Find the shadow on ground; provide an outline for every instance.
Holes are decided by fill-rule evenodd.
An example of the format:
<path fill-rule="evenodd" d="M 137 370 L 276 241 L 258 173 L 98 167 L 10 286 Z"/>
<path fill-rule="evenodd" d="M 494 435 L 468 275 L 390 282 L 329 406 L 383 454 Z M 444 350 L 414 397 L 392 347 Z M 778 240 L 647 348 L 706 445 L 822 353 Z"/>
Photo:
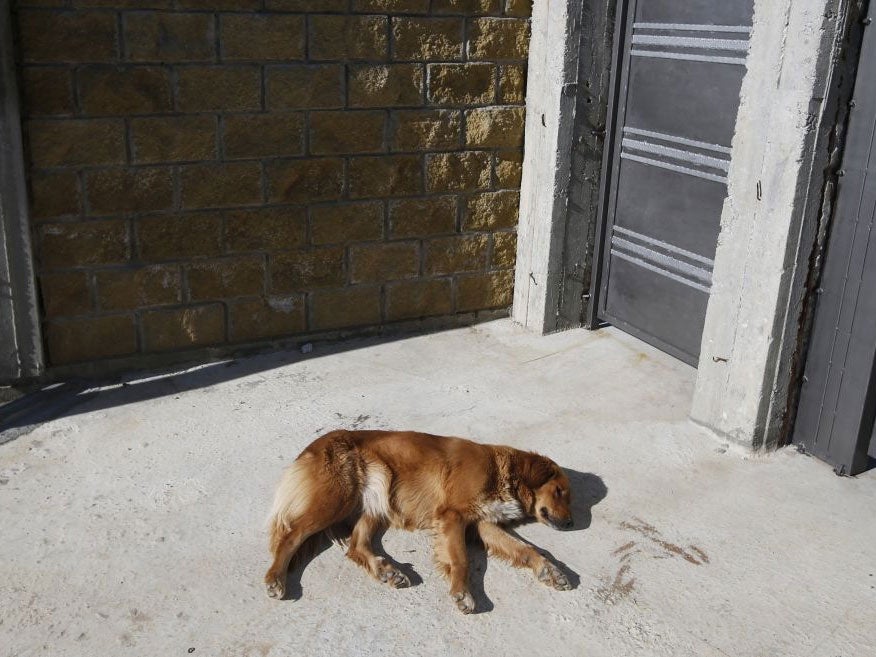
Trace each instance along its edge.
<path fill-rule="evenodd" d="M 571 509 L 575 525 L 570 531 L 579 531 L 589 528 L 592 522 L 592 516 L 591 509 L 607 496 L 608 490 L 602 478 L 595 474 L 579 472 L 568 468 L 564 468 L 565 473 L 569 479 L 572 493 L 572 500 Z"/>
<path fill-rule="evenodd" d="M 383 335 L 360 337 L 343 337 L 321 341 L 284 341 L 266 346 L 244 346 L 230 352 L 226 349 L 200 350 L 185 361 L 179 354 L 168 354 L 167 359 L 177 358 L 177 362 L 149 368 L 133 367 L 121 374 L 83 378 L 72 377 L 65 381 L 50 384 L 0 405 L 0 445 L 26 434 L 42 423 L 79 414 L 83 403 L 88 401 L 87 411 L 99 411 L 217 385 L 299 362 L 440 332 L 465 328 L 475 331 L 478 324 L 494 320 L 498 316 L 488 315 L 456 325 L 441 326 L 433 329 L 389 330 Z M 83 364 L 83 371 L 88 371 L 90 364 Z"/>

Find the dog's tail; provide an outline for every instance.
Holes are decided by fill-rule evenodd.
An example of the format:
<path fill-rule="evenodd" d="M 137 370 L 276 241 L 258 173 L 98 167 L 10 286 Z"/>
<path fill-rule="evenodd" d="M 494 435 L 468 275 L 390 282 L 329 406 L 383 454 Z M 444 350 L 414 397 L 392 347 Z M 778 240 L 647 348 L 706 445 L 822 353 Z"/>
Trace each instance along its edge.
<path fill-rule="evenodd" d="M 271 551 L 275 549 L 277 542 L 298 522 L 305 516 L 314 500 L 314 476 L 318 476 L 316 472 L 316 457 L 306 452 L 286 468 L 277 489 L 271 510 L 267 520 L 267 529 L 270 535 Z M 306 561 L 320 551 L 330 541 L 345 548 L 352 528 L 345 520 L 309 537 L 296 552 L 293 562 Z"/>
<path fill-rule="evenodd" d="M 308 454 L 303 454 L 286 468 L 276 491 L 272 507 L 267 520 L 267 528 L 273 537 L 281 536 L 290 530 L 294 523 L 305 514 L 312 500 L 313 489 L 312 474 L 313 457 Z"/>

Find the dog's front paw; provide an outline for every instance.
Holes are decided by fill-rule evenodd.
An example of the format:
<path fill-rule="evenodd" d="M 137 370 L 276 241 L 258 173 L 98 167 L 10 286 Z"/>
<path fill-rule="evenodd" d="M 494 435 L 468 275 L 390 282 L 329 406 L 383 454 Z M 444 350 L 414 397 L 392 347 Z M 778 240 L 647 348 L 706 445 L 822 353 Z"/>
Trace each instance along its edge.
<path fill-rule="evenodd" d="M 266 592 L 268 597 L 280 600 L 285 596 L 285 585 L 283 578 L 266 576 L 265 580 Z"/>
<path fill-rule="evenodd" d="M 469 592 L 465 591 L 455 594 L 451 594 L 451 596 L 460 611 L 465 614 L 469 614 L 475 612 L 475 601 Z"/>
<path fill-rule="evenodd" d="M 546 562 L 538 574 L 538 580 L 558 590 L 571 590 L 572 586 L 560 569 L 550 562 Z"/>
<path fill-rule="evenodd" d="M 381 582 L 385 583 L 394 588 L 405 588 L 410 586 L 410 579 L 403 573 L 387 563 L 382 563 L 378 573 L 378 578 Z"/>

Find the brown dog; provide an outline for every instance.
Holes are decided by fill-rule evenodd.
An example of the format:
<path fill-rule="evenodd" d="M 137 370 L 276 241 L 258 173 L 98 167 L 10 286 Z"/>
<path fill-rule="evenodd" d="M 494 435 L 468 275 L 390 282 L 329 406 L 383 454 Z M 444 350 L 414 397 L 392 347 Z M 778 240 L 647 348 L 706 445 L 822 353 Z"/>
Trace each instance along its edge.
<path fill-rule="evenodd" d="M 530 568 L 540 581 L 563 591 L 572 587 L 561 571 L 531 546 L 504 531 L 501 524 L 532 517 L 558 530 L 572 527 L 569 481 L 560 468 L 549 458 L 503 446 L 485 445 L 462 439 L 407 432 L 338 430 L 324 435 L 310 444 L 286 470 L 276 493 L 270 517 L 270 549 L 275 559 L 264 577 L 269 597 L 283 598 L 289 562 L 307 540 L 349 519 L 354 523 L 346 555 L 380 581 L 397 588 L 409 585 L 407 577 L 372 551 L 372 536 L 385 525 L 411 530 L 428 529 L 435 531 L 435 562 L 449 580 L 451 597 L 463 613 L 472 613 L 476 606 L 469 591 L 465 542 L 466 528 L 474 525 L 489 553 L 520 567 Z"/>

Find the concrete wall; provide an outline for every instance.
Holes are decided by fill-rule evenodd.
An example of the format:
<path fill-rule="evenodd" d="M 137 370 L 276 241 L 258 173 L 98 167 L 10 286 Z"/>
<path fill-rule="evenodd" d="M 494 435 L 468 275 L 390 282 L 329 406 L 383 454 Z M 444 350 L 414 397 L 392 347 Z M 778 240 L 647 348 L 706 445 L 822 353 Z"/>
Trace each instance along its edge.
<path fill-rule="evenodd" d="M 511 300 L 524 119 L 524 91 L 530 5 L 529 0 L 109 0 L 19 0 L 17 13 L 31 206 L 49 362 L 54 365 L 283 337 L 509 306 Z"/>

